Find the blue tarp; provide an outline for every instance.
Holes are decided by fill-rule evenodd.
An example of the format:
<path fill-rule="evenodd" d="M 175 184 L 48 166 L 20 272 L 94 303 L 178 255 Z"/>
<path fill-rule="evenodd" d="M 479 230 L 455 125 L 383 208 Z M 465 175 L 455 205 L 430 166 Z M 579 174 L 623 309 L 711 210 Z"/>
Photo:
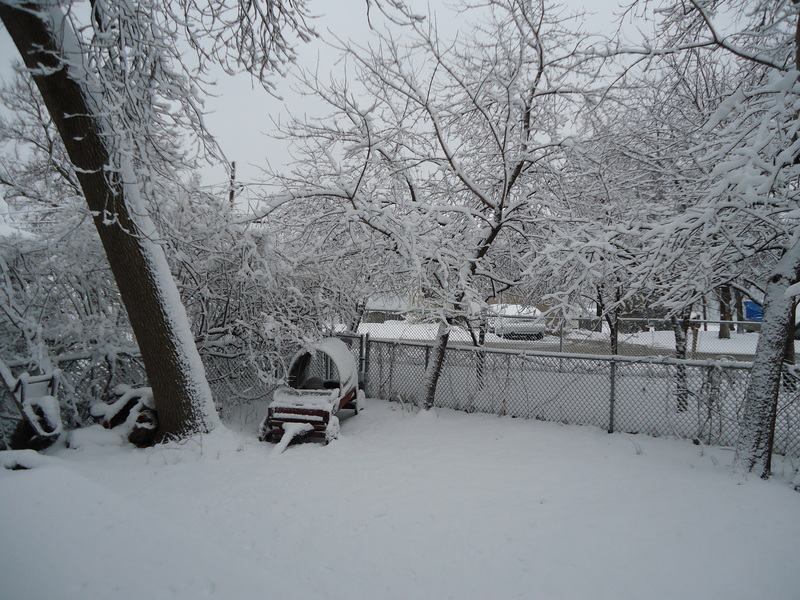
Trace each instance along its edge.
<path fill-rule="evenodd" d="M 762 322 L 763 312 L 762 306 L 755 302 L 751 301 L 744 301 L 745 317 L 748 320 Z"/>

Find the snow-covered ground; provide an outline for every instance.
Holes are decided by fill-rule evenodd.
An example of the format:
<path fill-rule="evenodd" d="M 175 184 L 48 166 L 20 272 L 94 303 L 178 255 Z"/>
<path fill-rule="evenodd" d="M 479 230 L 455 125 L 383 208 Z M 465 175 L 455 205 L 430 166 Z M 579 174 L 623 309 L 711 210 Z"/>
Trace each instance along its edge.
<path fill-rule="evenodd" d="M 689 332 L 687 345 L 690 353 L 694 350 L 699 354 L 714 354 L 736 356 L 754 356 L 759 334 L 755 332 L 747 333 L 740 333 L 732 332 L 729 339 L 720 339 L 718 326 L 712 324 L 707 331 L 701 329 Z M 619 338 L 621 343 L 632 344 L 652 348 L 675 351 L 675 339 L 673 331 L 652 331 L 630 334 L 620 334 Z M 570 339 L 599 339 L 604 341 L 609 339 L 608 333 L 585 333 L 580 330 L 573 330 L 570 334 Z M 696 345 L 693 337 L 697 336 Z"/>
<path fill-rule="evenodd" d="M 359 416 L 342 419 L 342 437 L 326 447 L 308 444 L 273 453 L 273 446 L 255 441 L 255 418 L 240 431 L 223 430 L 201 439 L 141 451 L 119 445 L 111 432 L 89 428 L 74 435 L 75 449 L 59 449 L 46 456 L 2 453 L 3 462 L 29 464 L 31 470 L 0 470 L 0 597 L 12 600 L 211 598 L 483 599 L 492 598 L 561 599 L 795 599 L 800 597 L 800 496 L 780 474 L 768 482 L 733 474 L 729 449 L 696 446 L 684 441 L 605 433 L 598 429 L 441 410 L 417 414 L 374 399 Z"/>
<path fill-rule="evenodd" d="M 363 323 L 358 326 L 358 334 L 368 334 L 374 338 L 411 341 L 431 341 L 435 339 L 438 328 L 438 323 L 414 322 L 403 320 L 389 320 L 383 323 Z M 461 327 L 452 327 L 450 335 L 450 342 L 472 343 L 472 339 L 468 331 Z M 500 341 L 499 337 L 491 333 L 486 336 L 488 341 Z"/>

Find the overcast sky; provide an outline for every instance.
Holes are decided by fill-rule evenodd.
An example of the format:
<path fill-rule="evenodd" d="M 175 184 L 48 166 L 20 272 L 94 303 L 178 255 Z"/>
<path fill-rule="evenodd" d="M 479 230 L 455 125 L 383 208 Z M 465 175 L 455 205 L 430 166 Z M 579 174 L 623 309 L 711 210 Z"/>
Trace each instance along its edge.
<path fill-rule="evenodd" d="M 283 101 L 272 98 L 246 76 L 232 77 L 223 76 L 218 79 L 219 97 L 208 99 L 207 107 L 211 112 L 207 119 L 207 124 L 217 138 L 228 159 L 237 162 L 237 177 L 240 182 L 247 182 L 259 178 L 260 170 L 268 161 L 277 168 L 289 160 L 284 143 L 269 137 L 274 130 L 273 120 L 286 120 L 289 114 L 313 113 L 316 106 L 312 100 L 299 97 L 292 89 L 291 78 L 276 80 L 278 93 L 283 97 Z M 333 52 L 324 42 L 334 36 L 365 41 L 369 36 L 365 0 L 310 0 L 312 10 L 321 11 L 313 25 L 322 38 L 299 48 L 298 67 L 313 68 L 319 64 L 321 74 L 332 67 Z M 565 4 L 587 14 L 584 30 L 588 32 L 611 32 L 616 28 L 614 13 L 616 9 L 616 2 L 592 2 L 585 0 L 565 0 Z M 429 9 L 436 14 L 440 26 L 447 33 L 457 30 L 458 22 L 450 8 L 453 3 L 440 0 L 407 0 L 416 12 L 426 14 Z M 204 182 L 217 183 L 225 180 L 225 171 L 220 167 L 205 169 Z"/>
<path fill-rule="evenodd" d="M 207 99 L 207 126 L 217 138 L 228 160 L 237 162 L 237 179 L 241 182 L 249 182 L 259 178 L 261 169 L 269 161 L 276 169 L 289 161 L 284 142 L 268 137 L 276 130 L 272 121 L 285 121 L 290 114 L 314 113 L 317 105 L 311 100 L 301 97 L 292 90 L 291 78 L 276 80 L 276 91 L 284 99 L 280 100 L 269 95 L 247 75 L 231 77 L 222 73 L 216 78 L 215 96 Z M 365 0 L 309 0 L 310 9 L 320 16 L 312 22 L 322 39 L 298 46 L 299 56 L 298 67 L 315 68 L 318 64 L 322 73 L 333 68 L 334 53 L 324 42 L 335 36 L 363 41 L 369 38 L 369 31 Z M 584 30 L 588 32 L 610 32 L 615 29 L 614 16 L 616 3 L 581 0 L 563 0 L 575 11 L 584 10 L 587 14 Z M 440 0 L 406 0 L 415 11 L 424 14 L 430 11 L 436 15 L 441 29 L 445 30 L 445 37 L 457 29 L 460 23 L 449 6 L 453 3 Z M 3 60 L 0 72 L 6 78 L 10 72 L 9 65 L 20 58 L 7 33 L 3 28 L 0 34 L 0 56 Z M 206 184 L 223 183 L 227 180 L 227 169 L 222 165 L 211 165 L 203 170 L 203 179 Z"/>

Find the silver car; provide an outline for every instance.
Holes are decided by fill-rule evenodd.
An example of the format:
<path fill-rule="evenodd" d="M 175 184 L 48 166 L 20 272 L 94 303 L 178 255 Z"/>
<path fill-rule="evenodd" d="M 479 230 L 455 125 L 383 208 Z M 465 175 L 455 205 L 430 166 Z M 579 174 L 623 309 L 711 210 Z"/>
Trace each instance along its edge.
<path fill-rule="evenodd" d="M 518 305 L 501 304 L 490 306 L 489 310 L 488 325 L 489 331 L 502 338 L 516 340 L 539 340 L 543 338 L 546 331 L 546 326 L 540 322 L 541 313 L 537 308 Z"/>

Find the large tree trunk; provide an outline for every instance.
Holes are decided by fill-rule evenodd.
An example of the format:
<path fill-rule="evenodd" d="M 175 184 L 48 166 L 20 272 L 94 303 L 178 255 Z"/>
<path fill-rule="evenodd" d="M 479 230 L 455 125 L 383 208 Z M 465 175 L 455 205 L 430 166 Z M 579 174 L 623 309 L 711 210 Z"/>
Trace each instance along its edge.
<path fill-rule="evenodd" d="M 619 354 L 619 333 L 620 323 L 617 309 L 614 309 L 605 316 L 606 321 L 609 326 L 610 342 L 610 353 L 615 356 Z"/>
<path fill-rule="evenodd" d="M 140 349 L 157 408 L 161 436 L 183 436 L 211 430 L 218 422 L 210 390 L 188 323 L 187 317 L 162 249 L 154 240 L 155 229 L 149 218 L 139 210 L 138 187 L 126 172 L 108 172 L 114 138 L 104 125 L 97 103 L 93 99 L 82 65 L 76 36 L 58 3 L 42 2 L 17 5 L 0 4 L 0 16 L 36 83 L 73 164 L 107 256 Z M 132 201 L 137 210 L 129 210 Z"/>
<path fill-rule="evenodd" d="M 609 333 L 610 349 L 611 355 L 618 355 L 619 351 L 619 347 L 620 311 L 619 307 L 620 293 L 619 289 L 616 290 L 615 297 L 616 302 L 612 306 L 611 310 L 607 310 L 607 306 L 603 299 L 602 287 L 597 290 L 596 308 L 597 306 L 597 316 L 603 318 L 609 326 Z"/>
<path fill-rule="evenodd" d="M 690 327 L 691 311 L 691 306 L 684 309 L 680 315 L 674 315 L 669 319 L 675 336 L 675 357 L 680 360 L 686 360 L 688 357 L 688 332 Z M 681 364 L 676 365 L 676 406 L 678 412 L 685 412 L 688 408 L 689 392 L 686 369 L 686 365 Z"/>
<path fill-rule="evenodd" d="M 764 300 L 761 330 L 746 392 L 739 436 L 736 446 L 735 463 L 745 471 L 758 473 L 764 480 L 770 476 L 774 432 L 783 363 L 789 331 L 793 328 L 793 298 L 786 297 L 785 291 L 800 278 L 800 242 L 796 242 L 782 257 L 773 271 L 767 286 Z"/>
<path fill-rule="evenodd" d="M 796 361 L 795 360 L 795 323 L 796 303 L 793 297 L 789 307 L 789 327 L 786 333 L 787 335 L 784 350 L 784 355 L 783 360 L 784 364 L 794 365 Z"/>
<path fill-rule="evenodd" d="M 434 406 L 437 385 L 444 361 L 448 341 L 450 333 L 450 326 L 444 318 L 439 323 L 437 334 L 426 371 L 425 378 L 425 398 L 423 402 L 423 409 L 428 410 Z"/>

